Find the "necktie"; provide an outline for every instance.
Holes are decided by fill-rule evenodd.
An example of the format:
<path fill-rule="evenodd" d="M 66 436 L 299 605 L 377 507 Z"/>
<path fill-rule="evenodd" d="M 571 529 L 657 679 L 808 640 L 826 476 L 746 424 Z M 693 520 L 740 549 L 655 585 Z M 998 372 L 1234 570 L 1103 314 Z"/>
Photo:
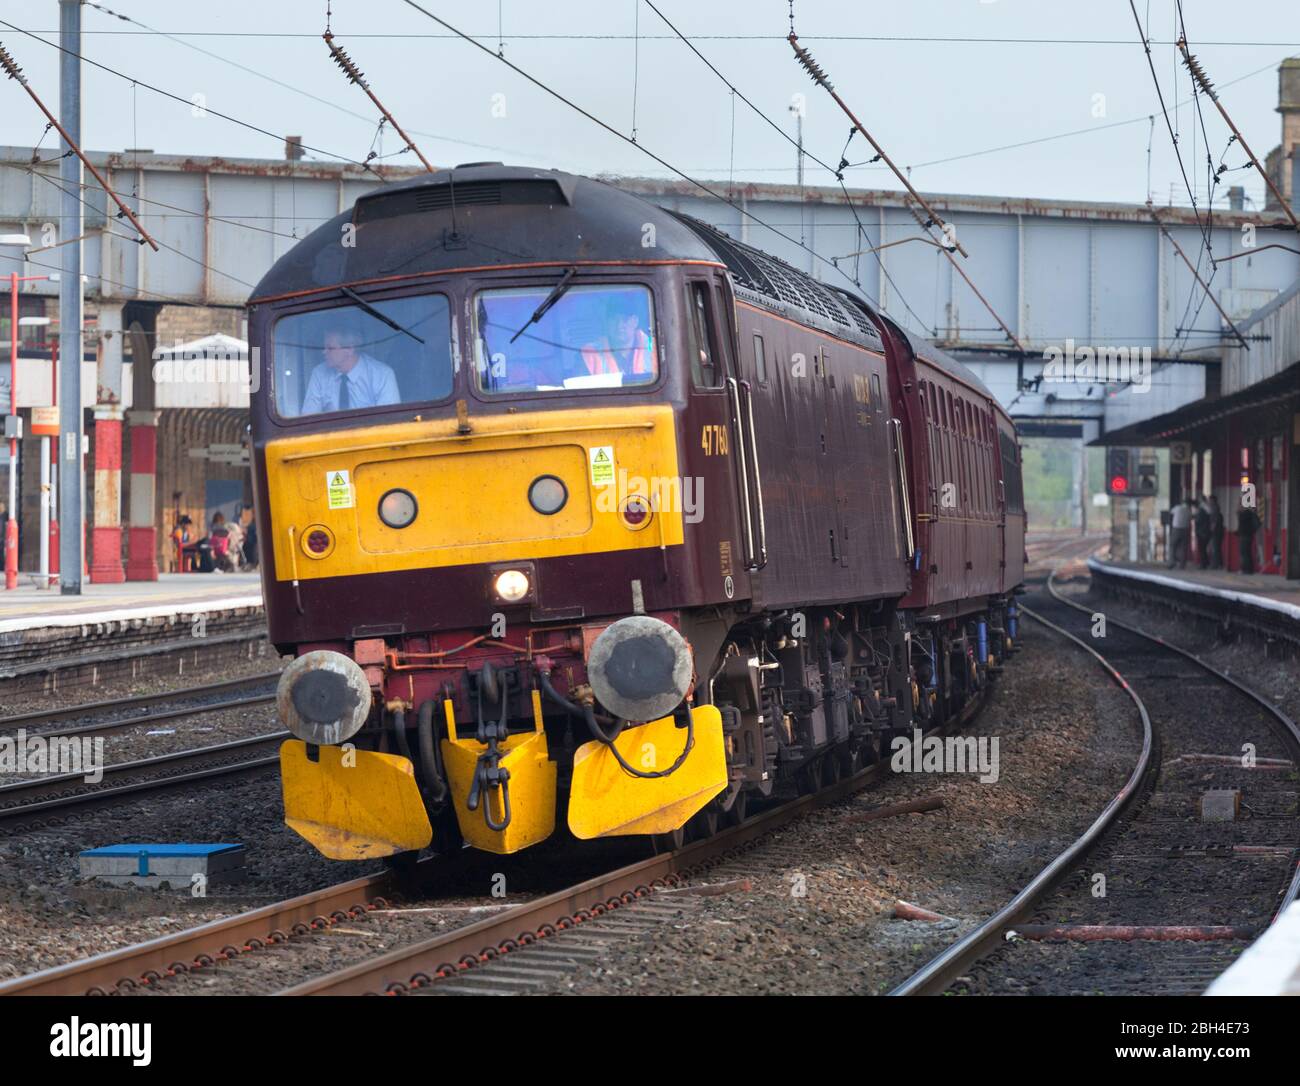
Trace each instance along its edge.
<path fill-rule="evenodd" d="M 351 400 L 349 378 L 344 374 L 340 379 L 340 384 L 338 400 L 338 411 L 349 410 L 352 405 Z"/>

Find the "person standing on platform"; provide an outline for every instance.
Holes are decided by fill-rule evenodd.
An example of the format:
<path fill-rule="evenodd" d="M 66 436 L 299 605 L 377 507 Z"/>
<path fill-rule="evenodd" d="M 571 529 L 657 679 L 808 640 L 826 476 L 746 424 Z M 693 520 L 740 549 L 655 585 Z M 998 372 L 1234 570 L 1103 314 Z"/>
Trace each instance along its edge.
<path fill-rule="evenodd" d="M 1251 573 L 1255 572 L 1254 557 L 1254 549 L 1255 537 L 1259 524 L 1259 518 L 1254 509 L 1246 504 L 1244 498 L 1238 514 L 1237 532 L 1239 543 L 1240 567 L 1242 573 Z"/>
<path fill-rule="evenodd" d="M 1211 495 L 1208 500 L 1210 515 L 1210 538 L 1209 542 L 1211 566 L 1215 569 L 1222 569 L 1224 565 L 1223 554 L 1223 548 L 1225 529 L 1225 521 L 1216 496 Z"/>
<path fill-rule="evenodd" d="M 1176 563 L 1181 569 L 1186 567 L 1189 538 L 1189 530 L 1192 516 L 1190 499 L 1175 504 L 1171 511 L 1171 550 L 1167 566 L 1172 569 Z"/>
<path fill-rule="evenodd" d="M 1193 522 L 1199 568 L 1204 569 L 1209 568 L 1209 545 L 1211 534 L 1211 515 L 1208 502 L 1203 496 L 1196 507 Z"/>

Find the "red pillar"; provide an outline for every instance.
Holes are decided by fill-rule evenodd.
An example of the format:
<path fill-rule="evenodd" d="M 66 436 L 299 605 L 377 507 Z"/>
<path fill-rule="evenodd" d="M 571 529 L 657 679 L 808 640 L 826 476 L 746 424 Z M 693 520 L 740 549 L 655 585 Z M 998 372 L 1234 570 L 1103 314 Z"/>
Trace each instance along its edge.
<path fill-rule="evenodd" d="M 120 505 L 120 488 L 122 461 L 122 409 L 114 406 L 96 406 L 94 414 L 94 524 L 92 534 L 92 557 L 89 574 L 92 583 L 122 583 L 125 579 L 122 560 L 122 535 Z"/>
<path fill-rule="evenodd" d="M 126 579 L 134 581 L 157 581 L 159 576 L 157 556 L 157 529 L 155 521 L 155 501 L 157 449 L 157 428 L 160 412 L 153 410 L 134 410 L 128 413 L 131 452 L 128 545 Z"/>

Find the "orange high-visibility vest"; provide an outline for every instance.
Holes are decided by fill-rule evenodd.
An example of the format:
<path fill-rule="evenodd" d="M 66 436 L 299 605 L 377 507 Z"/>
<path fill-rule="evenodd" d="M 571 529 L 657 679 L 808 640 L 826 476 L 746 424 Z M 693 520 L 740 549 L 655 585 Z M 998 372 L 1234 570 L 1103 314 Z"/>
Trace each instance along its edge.
<path fill-rule="evenodd" d="M 612 350 L 590 345 L 582 349 L 582 357 L 590 374 L 612 374 L 622 372 Z M 631 373 L 635 375 L 650 373 L 649 356 L 649 341 L 642 331 L 638 330 L 638 335 L 645 345 L 638 345 L 633 351 Z"/>

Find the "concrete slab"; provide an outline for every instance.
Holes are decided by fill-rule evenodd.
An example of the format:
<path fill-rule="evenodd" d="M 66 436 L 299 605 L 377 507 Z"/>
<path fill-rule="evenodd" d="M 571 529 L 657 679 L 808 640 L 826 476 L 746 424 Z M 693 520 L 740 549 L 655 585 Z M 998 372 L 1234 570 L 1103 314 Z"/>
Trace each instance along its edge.
<path fill-rule="evenodd" d="M 195 843 L 123 843 L 83 851 L 79 855 L 80 873 L 83 878 L 97 878 L 116 885 L 128 885 L 154 889 L 169 885 L 170 889 L 189 891 L 194 884 L 194 875 L 201 875 L 210 884 L 235 882 L 245 878 L 245 846 L 235 843 L 199 844 Z"/>

